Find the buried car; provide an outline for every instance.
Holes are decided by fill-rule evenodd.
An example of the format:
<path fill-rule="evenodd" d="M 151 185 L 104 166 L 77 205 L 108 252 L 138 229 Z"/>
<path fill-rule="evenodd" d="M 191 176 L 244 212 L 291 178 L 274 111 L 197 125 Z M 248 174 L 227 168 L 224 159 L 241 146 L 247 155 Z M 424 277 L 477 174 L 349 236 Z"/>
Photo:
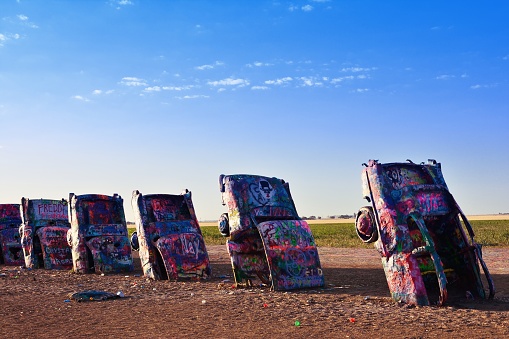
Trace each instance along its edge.
<path fill-rule="evenodd" d="M 183 278 L 188 277 L 205 278 L 211 275 L 209 258 L 193 205 L 190 191 L 186 190 L 181 195 L 159 194 L 142 195 L 137 189 L 132 196 L 132 206 L 135 218 L 136 230 L 132 238 L 133 249 L 139 249 L 142 267 L 145 276 L 155 280 L 162 280 Z"/>
<path fill-rule="evenodd" d="M 21 223 L 20 206 L 19 204 L 0 204 L 0 264 L 12 266 L 24 266 L 23 252 L 20 239 L 19 228 Z"/>
<path fill-rule="evenodd" d="M 69 198 L 69 219 L 71 227 L 67 235 L 67 239 L 72 248 L 73 270 L 78 273 L 107 273 L 130 272 L 134 269 L 123 205 L 123 199 L 117 194 L 110 196 L 97 194 L 77 195 L 70 193 Z"/>
<path fill-rule="evenodd" d="M 226 245 L 231 261 L 236 285 L 253 285 L 253 281 L 257 279 L 275 290 L 287 290 L 312 287 L 322 287 L 325 283 L 314 238 L 308 224 L 298 216 L 289 188 L 289 184 L 280 179 L 254 175 L 242 175 L 220 175 L 219 180 L 223 205 L 227 206 L 229 212 L 222 214 L 218 223 L 219 230 L 223 236 L 228 237 Z"/>
<path fill-rule="evenodd" d="M 62 269 L 66 270 L 72 268 L 72 262 L 71 249 L 66 240 L 68 230 L 71 228 L 68 219 L 68 208 L 66 200 L 33 199 L 22 198 L 21 202 L 22 218 L 22 224 L 19 230 L 21 236 L 26 268 Z"/>
<path fill-rule="evenodd" d="M 415 305 L 443 304 L 449 295 L 472 298 L 492 298 L 495 292 L 491 276 L 482 258 L 481 246 L 474 241 L 474 230 L 449 191 L 442 174 L 441 165 L 434 160 L 429 160 L 428 164 L 402 163 L 389 163 L 383 164 L 371 159 L 362 172 L 363 197 L 372 205 L 363 207 L 357 213 L 355 225 L 358 236 L 366 243 L 375 242 L 375 246 L 382 258 L 382 262 L 391 295 L 395 301 Z M 482 266 L 489 292 L 485 291 L 479 265 Z"/>

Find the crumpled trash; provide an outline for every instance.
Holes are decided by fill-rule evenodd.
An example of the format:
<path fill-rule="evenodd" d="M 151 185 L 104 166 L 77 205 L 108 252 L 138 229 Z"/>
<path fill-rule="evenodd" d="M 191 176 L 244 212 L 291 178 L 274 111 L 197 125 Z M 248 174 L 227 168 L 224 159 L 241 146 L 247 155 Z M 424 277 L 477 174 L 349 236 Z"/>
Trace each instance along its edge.
<path fill-rule="evenodd" d="M 120 295 L 104 291 L 92 290 L 85 290 L 87 291 L 83 291 L 69 294 L 69 298 L 70 300 L 74 300 L 78 302 L 91 301 L 103 301 L 109 299 L 114 299 L 121 298 L 121 296 Z"/>

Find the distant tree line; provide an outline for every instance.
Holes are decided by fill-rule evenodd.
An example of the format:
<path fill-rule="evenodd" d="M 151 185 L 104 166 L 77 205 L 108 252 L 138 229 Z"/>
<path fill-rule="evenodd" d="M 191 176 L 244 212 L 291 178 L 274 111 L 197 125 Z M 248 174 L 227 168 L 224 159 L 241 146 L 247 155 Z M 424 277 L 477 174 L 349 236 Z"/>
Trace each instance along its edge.
<path fill-rule="evenodd" d="M 355 218 L 355 215 L 353 214 L 351 215 L 347 214 L 344 214 L 340 215 L 334 215 L 326 217 L 326 219 L 348 219 Z M 323 218 L 320 216 L 312 216 L 314 215 L 307 217 L 306 216 L 300 217 L 304 220 L 319 220 Z"/>

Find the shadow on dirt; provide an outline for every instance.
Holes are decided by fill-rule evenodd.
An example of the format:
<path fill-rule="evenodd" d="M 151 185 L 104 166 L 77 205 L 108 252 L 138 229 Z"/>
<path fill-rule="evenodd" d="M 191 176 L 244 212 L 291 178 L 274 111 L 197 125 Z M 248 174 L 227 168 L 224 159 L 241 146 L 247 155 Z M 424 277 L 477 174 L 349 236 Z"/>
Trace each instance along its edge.
<path fill-rule="evenodd" d="M 305 289 L 288 291 L 288 293 L 303 294 L 309 295 L 316 294 L 345 295 L 353 297 L 357 297 L 388 300 L 388 302 L 392 302 L 383 269 L 367 268 L 326 268 L 322 268 L 325 276 L 325 287 L 318 289 Z M 467 309 L 483 311 L 509 311 L 509 275 L 494 274 L 493 277 L 498 292 L 493 300 L 467 299 L 466 296 L 451 292 L 445 306 L 461 309 Z M 210 282 L 218 282 L 223 279 L 228 278 L 233 282 L 231 266 L 228 264 L 216 264 L 212 266 L 213 272 L 213 276 Z M 282 291 L 279 293 L 286 293 Z"/>

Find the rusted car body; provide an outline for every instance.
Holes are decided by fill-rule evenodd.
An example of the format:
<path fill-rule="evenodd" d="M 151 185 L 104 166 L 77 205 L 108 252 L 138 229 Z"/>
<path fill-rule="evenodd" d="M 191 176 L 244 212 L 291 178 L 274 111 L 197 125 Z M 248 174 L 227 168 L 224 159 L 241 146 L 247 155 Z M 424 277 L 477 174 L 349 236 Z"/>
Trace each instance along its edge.
<path fill-rule="evenodd" d="M 22 198 L 21 204 L 22 216 L 22 224 L 19 231 L 21 235 L 21 239 L 26 267 L 31 268 L 59 269 L 66 270 L 73 268 L 72 262 L 71 249 L 67 242 L 67 233 L 70 228 L 68 217 L 68 210 L 67 201 L 63 200 L 35 199 L 34 200 Z"/>
<path fill-rule="evenodd" d="M 324 285 L 324 278 L 315 241 L 308 224 L 298 216 L 293 200 L 290 193 L 289 185 L 280 179 L 253 175 L 221 175 L 219 179 L 223 205 L 227 205 L 228 213 L 222 214 L 218 225 L 221 233 L 228 237 L 227 244 L 227 249 L 231 259 L 236 285 L 253 285 L 253 281 L 260 281 L 275 290 L 287 290 L 314 287 L 320 287 Z"/>
<path fill-rule="evenodd" d="M 442 174 L 440 163 L 430 159 L 428 164 L 400 163 L 389 163 L 383 164 L 371 159 L 362 172 L 363 197 L 372 205 L 361 208 L 357 214 L 355 226 L 358 236 L 366 243 L 375 242 L 375 246 L 381 256 L 390 292 L 394 300 L 411 305 L 442 305 L 450 295 L 460 298 L 492 298 L 495 292 L 491 276 L 482 258 L 481 246 L 475 242 L 473 229 L 448 189 Z M 479 263 L 483 269 L 489 292 L 485 291 Z"/>
<path fill-rule="evenodd" d="M 159 194 L 142 195 L 139 191 L 134 191 L 132 197 L 132 206 L 135 218 L 137 240 L 142 267 L 145 276 L 155 280 L 175 280 L 179 278 L 205 278 L 211 275 L 210 262 L 191 198 L 191 191 L 185 190 L 181 195 Z"/>
<path fill-rule="evenodd" d="M 111 273 L 130 272 L 134 269 L 123 205 L 123 200 L 117 193 L 112 196 L 95 194 L 77 195 L 70 193 L 69 198 L 69 219 L 71 227 L 66 237 L 72 249 L 73 268 L 76 273 Z"/>
<path fill-rule="evenodd" d="M 22 249 L 19 232 L 19 228 L 21 224 L 20 205 L 18 204 L 0 204 L 0 264 L 12 266 L 24 266 L 23 250 Z"/>

